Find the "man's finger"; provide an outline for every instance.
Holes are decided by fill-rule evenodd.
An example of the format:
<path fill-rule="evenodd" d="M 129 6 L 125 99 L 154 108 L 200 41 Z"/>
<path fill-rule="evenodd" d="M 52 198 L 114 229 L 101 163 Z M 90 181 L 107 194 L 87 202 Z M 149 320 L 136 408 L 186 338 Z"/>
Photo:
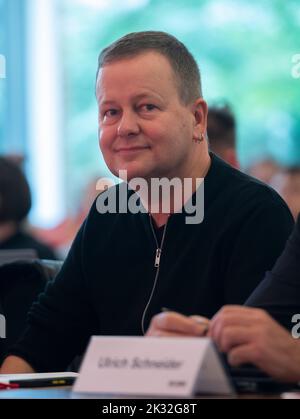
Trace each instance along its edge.
<path fill-rule="evenodd" d="M 237 346 L 246 344 L 253 341 L 253 330 L 238 326 L 232 326 L 230 327 L 225 327 L 222 331 L 217 341 L 215 341 L 220 351 L 226 353 L 232 349 L 232 348 Z"/>
<path fill-rule="evenodd" d="M 181 333 L 186 335 L 190 335 L 201 336 L 207 325 L 200 324 L 193 319 L 175 312 L 165 312 L 157 315 L 152 319 L 150 327 L 160 330 L 164 330 L 170 332 Z"/>

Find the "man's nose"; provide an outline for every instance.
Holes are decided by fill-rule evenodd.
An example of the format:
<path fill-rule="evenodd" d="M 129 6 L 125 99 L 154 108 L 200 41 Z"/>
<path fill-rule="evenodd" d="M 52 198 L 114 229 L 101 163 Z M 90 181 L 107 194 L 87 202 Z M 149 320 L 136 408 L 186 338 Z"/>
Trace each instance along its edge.
<path fill-rule="evenodd" d="M 122 118 L 120 120 L 118 128 L 118 135 L 121 137 L 129 137 L 135 135 L 136 135 L 140 132 L 140 128 L 138 123 L 137 116 L 133 113 L 135 112 L 131 112 L 127 111 L 129 112 L 123 112 Z"/>

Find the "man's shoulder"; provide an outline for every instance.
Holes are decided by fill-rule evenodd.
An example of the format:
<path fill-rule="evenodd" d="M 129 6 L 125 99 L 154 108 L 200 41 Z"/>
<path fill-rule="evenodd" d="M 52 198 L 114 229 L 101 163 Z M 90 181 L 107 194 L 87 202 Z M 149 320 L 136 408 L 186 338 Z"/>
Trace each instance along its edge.
<path fill-rule="evenodd" d="M 255 200 L 256 204 L 262 202 L 280 206 L 288 210 L 286 203 L 276 191 L 268 185 L 257 179 L 239 170 L 234 168 L 217 157 L 215 155 L 216 174 L 216 178 L 221 179 L 222 188 L 224 192 L 231 196 L 234 195 L 235 199 L 234 201 L 247 202 L 251 203 L 251 200 Z"/>

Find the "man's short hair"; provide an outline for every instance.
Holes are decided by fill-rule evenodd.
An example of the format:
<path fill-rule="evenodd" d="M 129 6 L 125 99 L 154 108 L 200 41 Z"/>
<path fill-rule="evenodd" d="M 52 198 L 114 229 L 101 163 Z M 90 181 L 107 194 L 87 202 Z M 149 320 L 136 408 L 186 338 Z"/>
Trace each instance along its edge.
<path fill-rule="evenodd" d="M 107 64 L 120 60 L 136 56 L 149 51 L 158 52 L 166 58 L 172 67 L 175 77 L 180 99 L 184 104 L 188 104 L 202 96 L 200 71 L 194 58 L 182 42 L 173 36 L 165 32 L 153 31 L 146 31 L 144 32 L 136 32 L 128 34 L 116 41 L 104 49 L 100 53 L 98 61 L 97 80 L 100 69 Z"/>
<path fill-rule="evenodd" d="M 25 219 L 29 212 L 31 207 L 31 196 L 28 183 L 22 171 L 15 163 L 4 157 L 0 157 L 0 223 L 9 222 L 13 222 L 20 224 Z"/>
<path fill-rule="evenodd" d="M 209 107 L 208 114 L 207 130 L 208 134 L 209 143 L 212 149 L 217 148 L 235 148 L 236 142 L 236 124 L 234 115 L 229 105 L 225 105 L 221 106 L 213 106 Z"/>

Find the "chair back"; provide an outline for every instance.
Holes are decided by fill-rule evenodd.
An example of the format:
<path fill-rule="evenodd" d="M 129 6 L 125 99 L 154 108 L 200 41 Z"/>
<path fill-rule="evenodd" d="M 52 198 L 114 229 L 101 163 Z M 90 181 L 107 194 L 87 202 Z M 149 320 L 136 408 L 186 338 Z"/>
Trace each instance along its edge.
<path fill-rule="evenodd" d="M 54 278 L 62 266 L 62 262 L 34 260 L 35 261 L 21 261 L 5 264 L 0 267 L 0 329 L 0 363 L 1 363 L 7 351 L 11 345 L 15 343 L 25 328 L 28 312 L 32 304 L 37 298 L 39 294 L 43 291 L 48 281 Z"/>

